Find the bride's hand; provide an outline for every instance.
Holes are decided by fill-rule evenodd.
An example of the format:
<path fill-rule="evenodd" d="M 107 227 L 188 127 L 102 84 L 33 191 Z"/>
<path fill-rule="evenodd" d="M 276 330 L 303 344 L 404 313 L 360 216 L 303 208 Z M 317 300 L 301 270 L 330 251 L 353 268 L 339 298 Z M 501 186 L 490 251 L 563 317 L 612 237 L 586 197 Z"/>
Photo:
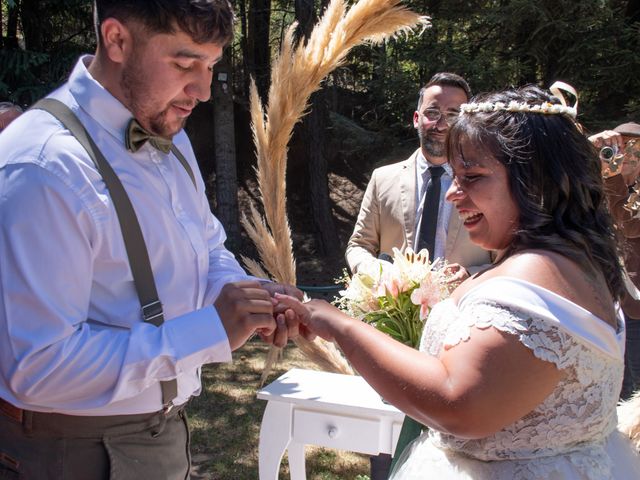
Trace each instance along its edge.
<path fill-rule="evenodd" d="M 352 320 L 338 309 L 326 301 L 322 300 L 313 299 L 304 303 L 292 297 L 276 293 L 275 298 L 296 313 L 301 323 L 313 333 L 328 341 L 333 341 L 337 330 L 343 321 Z"/>
<path fill-rule="evenodd" d="M 470 276 L 468 271 L 461 265 L 457 263 L 447 264 L 447 267 L 444 272 L 449 276 L 447 283 L 449 283 L 452 289 L 458 286 L 465 280 Z"/>

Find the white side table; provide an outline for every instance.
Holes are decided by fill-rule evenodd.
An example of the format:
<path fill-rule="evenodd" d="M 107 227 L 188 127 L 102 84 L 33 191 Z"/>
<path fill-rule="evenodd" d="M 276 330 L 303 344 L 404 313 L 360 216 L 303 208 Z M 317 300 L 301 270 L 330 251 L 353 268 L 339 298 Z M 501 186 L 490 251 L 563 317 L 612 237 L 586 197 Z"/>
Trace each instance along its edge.
<path fill-rule="evenodd" d="M 284 453 L 287 449 L 292 480 L 306 480 L 304 446 L 308 444 L 374 455 L 381 453 L 393 453 L 405 415 L 393 406 L 383 403 L 379 395 L 361 377 L 298 369 L 292 369 L 258 392 L 257 397 L 268 402 L 262 421 L 259 443 L 259 480 L 277 480 L 280 464 Z"/>

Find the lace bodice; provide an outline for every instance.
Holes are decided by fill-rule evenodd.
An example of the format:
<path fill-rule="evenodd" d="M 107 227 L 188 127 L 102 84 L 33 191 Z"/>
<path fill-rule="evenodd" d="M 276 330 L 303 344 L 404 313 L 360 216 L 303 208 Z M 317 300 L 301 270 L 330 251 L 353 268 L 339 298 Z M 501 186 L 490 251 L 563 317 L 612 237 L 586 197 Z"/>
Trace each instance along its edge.
<path fill-rule="evenodd" d="M 597 479 L 606 478 L 611 469 L 610 461 L 603 448 L 606 439 L 616 428 L 616 405 L 621 385 L 624 367 L 620 347 L 620 334 L 582 308 L 540 287 L 513 279 L 499 278 L 488 280 L 464 296 L 458 306 L 450 299 L 437 305 L 430 314 L 421 343 L 421 350 L 437 356 L 446 347 L 450 347 L 469 339 L 472 327 L 483 329 L 491 327 L 515 336 L 540 359 L 553 363 L 565 373 L 553 392 L 529 414 L 490 437 L 474 440 L 464 439 L 430 430 L 431 441 L 443 449 L 455 451 L 480 460 L 516 460 L 510 465 L 512 478 L 542 478 L 545 464 L 554 472 L 556 456 L 560 456 L 584 474 L 584 478 Z M 526 475 L 532 468 L 536 475 Z"/>

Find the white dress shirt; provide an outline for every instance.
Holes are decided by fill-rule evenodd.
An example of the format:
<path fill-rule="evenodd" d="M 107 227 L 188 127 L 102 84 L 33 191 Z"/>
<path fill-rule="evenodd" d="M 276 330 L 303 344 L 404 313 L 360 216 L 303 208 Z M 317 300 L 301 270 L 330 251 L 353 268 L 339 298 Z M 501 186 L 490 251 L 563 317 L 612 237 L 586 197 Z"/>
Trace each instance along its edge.
<path fill-rule="evenodd" d="M 441 185 L 438 216 L 438 220 L 436 228 L 434 254 L 433 258 L 445 258 L 446 241 L 448 230 L 448 225 L 451 213 L 452 203 L 445 201 L 445 195 L 452 182 L 452 170 L 449 163 L 441 165 L 444 169 L 441 179 Z M 414 234 L 414 238 L 418 241 L 426 191 L 426 187 L 430 179 L 430 174 L 428 169 L 431 165 L 425 158 L 420 150 L 417 156 L 416 181 L 416 204 L 417 208 L 416 215 L 416 222 Z"/>
<path fill-rule="evenodd" d="M 224 248 L 225 234 L 221 224 L 211 213 L 193 150 L 183 130 L 173 140 L 196 174 L 197 190 L 180 162 L 171 154 L 162 154 L 147 143 L 134 155 L 125 150 L 123 140 L 131 113 L 90 75 L 86 67 L 93 58 L 87 55 L 78 62 L 68 82 L 50 95 L 68 105 L 78 116 L 123 183 L 140 221 L 166 321 L 160 328 L 143 322 L 117 216 L 103 181 L 82 146 L 49 114 L 40 110 L 28 111 L 11 124 L 0 137 L 0 397 L 21 408 L 78 415 L 107 415 L 147 413 L 162 409 L 160 381 L 178 378 L 178 397 L 173 402 L 178 405 L 200 392 L 200 366 L 205 363 L 230 361 L 231 354 L 228 340 L 213 303 L 225 283 L 248 278 L 232 254 Z"/>

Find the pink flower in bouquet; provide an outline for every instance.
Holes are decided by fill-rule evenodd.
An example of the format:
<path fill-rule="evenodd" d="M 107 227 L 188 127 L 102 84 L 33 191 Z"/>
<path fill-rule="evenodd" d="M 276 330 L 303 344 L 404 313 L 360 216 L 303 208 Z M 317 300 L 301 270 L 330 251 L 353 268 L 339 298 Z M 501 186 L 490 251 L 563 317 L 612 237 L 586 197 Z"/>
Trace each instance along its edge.
<path fill-rule="evenodd" d="M 384 271 L 377 286 L 376 292 L 376 296 L 381 297 L 389 294 L 394 297 L 398 297 L 399 294 L 408 290 L 410 286 L 408 281 L 404 278 L 398 275 L 393 269 L 389 271 Z"/>
<path fill-rule="evenodd" d="M 414 305 L 420 305 L 420 319 L 424 321 L 427 317 L 431 308 L 443 298 L 442 285 L 442 280 L 439 275 L 429 274 L 422 280 L 420 284 L 411 294 L 411 300 Z"/>

